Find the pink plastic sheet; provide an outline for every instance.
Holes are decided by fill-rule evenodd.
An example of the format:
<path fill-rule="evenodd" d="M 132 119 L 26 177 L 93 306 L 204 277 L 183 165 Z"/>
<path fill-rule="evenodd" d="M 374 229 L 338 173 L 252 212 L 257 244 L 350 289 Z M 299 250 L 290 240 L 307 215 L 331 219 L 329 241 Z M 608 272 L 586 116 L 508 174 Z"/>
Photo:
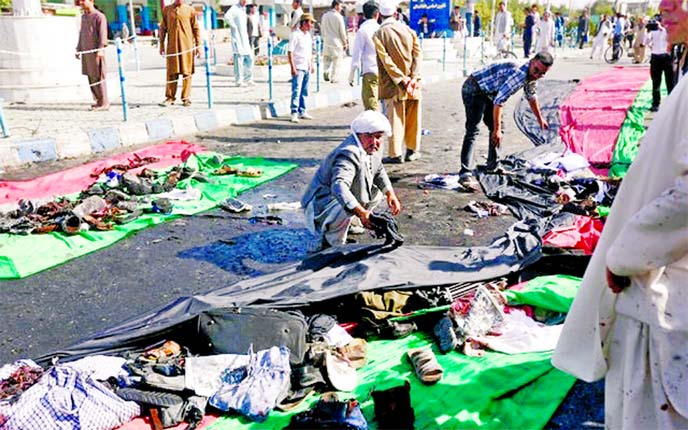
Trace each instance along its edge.
<path fill-rule="evenodd" d="M 579 249 L 584 251 L 586 255 L 591 255 L 594 251 L 599 240 L 604 224 L 601 220 L 585 216 L 576 216 L 573 225 L 569 226 L 556 228 L 547 233 L 543 238 L 543 244 L 564 248 Z"/>
<path fill-rule="evenodd" d="M 593 164 L 601 163 L 606 164 L 610 163 L 612 155 L 621 125 L 625 119 L 627 111 L 641 88 L 649 78 L 649 69 L 645 67 L 633 68 L 616 67 L 608 71 L 594 75 L 582 81 L 559 108 L 559 112 L 561 125 L 560 134 L 567 147 L 574 152 L 582 155 Z"/>
<path fill-rule="evenodd" d="M 25 181 L 0 181 L 0 204 L 15 204 L 21 199 L 34 199 L 53 198 L 79 192 L 85 189 L 95 182 L 91 174 L 116 164 L 128 164 L 128 160 L 138 156 L 142 158 L 149 157 L 156 157 L 160 161 L 130 170 L 135 173 L 145 168 L 164 168 L 182 163 L 181 156 L 183 151 L 200 152 L 206 151 L 204 147 L 188 143 L 184 141 L 176 141 L 149 147 L 133 152 L 117 155 L 106 159 L 100 160 L 59 172 Z"/>

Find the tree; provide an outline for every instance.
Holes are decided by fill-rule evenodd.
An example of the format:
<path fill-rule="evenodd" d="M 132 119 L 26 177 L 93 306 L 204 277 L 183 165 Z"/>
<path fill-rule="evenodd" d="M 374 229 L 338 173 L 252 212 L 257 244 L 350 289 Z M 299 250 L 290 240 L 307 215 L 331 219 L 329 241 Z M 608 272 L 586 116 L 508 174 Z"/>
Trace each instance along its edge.
<path fill-rule="evenodd" d="M 590 11 L 591 15 L 600 15 L 604 14 L 610 16 L 615 14 L 614 8 L 612 2 L 608 0 L 597 0 L 593 5 Z"/>
<path fill-rule="evenodd" d="M 3 9 L 9 9 L 11 4 L 11 1 L 9 0 L 0 0 L 0 10 Z"/>

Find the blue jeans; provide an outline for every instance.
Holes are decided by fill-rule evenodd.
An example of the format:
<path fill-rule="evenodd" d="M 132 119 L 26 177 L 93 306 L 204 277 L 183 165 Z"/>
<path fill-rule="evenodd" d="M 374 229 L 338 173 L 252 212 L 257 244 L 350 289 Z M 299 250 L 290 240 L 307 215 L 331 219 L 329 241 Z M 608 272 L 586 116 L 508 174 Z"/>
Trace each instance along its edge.
<path fill-rule="evenodd" d="M 474 78 L 470 77 L 464 83 L 462 89 L 462 98 L 466 113 L 465 134 L 461 151 L 461 163 L 460 174 L 472 173 L 475 168 L 475 164 L 473 158 L 475 142 L 476 138 L 479 133 L 479 124 L 482 120 L 487 127 L 490 133 L 487 166 L 488 171 L 496 167 L 499 154 L 498 149 L 494 146 L 491 135 L 494 128 L 493 115 L 493 103 L 491 99 L 485 95 L 479 87 Z"/>
<path fill-rule="evenodd" d="M 243 77 L 243 82 L 248 82 L 252 81 L 253 58 L 249 55 L 234 54 L 234 68 L 235 80 L 237 84 L 241 83 Z"/>
<path fill-rule="evenodd" d="M 291 101 L 291 113 L 297 113 L 300 115 L 306 112 L 306 98 L 308 95 L 308 85 L 310 73 L 307 71 L 301 70 L 297 70 L 297 75 L 292 76 L 291 85 L 292 90 Z"/>
<path fill-rule="evenodd" d="M 473 36 L 473 13 L 469 12 L 465 12 L 465 21 L 467 33 L 468 38 Z"/>

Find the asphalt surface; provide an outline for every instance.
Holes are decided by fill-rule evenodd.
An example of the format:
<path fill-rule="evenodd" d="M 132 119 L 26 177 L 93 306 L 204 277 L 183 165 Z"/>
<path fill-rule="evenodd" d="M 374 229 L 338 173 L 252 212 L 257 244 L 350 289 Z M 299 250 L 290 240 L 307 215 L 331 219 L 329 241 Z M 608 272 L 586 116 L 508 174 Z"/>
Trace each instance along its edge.
<path fill-rule="evenodd" d="M 270 272 L 304 258 L 313 239 L 305 228 L 301 212 L 282 212 L 283 225 L 251 224 L 246 216 L 231 215 L 219 209 L 188 217 L 142 231 L 107 248 L 27 278 L 0 283 L 3 300 L 0 304 L 0 363 L 41 355 L 71 344 L 92 334 L 183 296 L 204 293 L 244 278 Z M 389 166 L 388 171 L 404 208 L 399 218 L 401 230 L 409 244 L 449 246 L 486 245 L 515 221 L 510 215 L 478 219 L 462 209 L 468 202 L 485 196 L 438 190 L 426 191 L 417 186 L 424 176 L 431 173 L 457 173 L 465 114 L 460 99 L 460 80 L 433 84 L 424 90 L 423 127 L 431 133 L 423 137 L 422 159 L 399 166 Z M 299 168 L 274 181 L 242 194 L 240 198 L 258 208 L 269 203 L 298 201 L 319 163 L 348 134 L 350 121 L 363 110 L 360 104 L 311 112 L 317 119 L 296 125 L 283 120 L 273 120 L 191 136 L 186 139 L 220 153 L 289 160 L 299 164 Z M 578 383 L 549 425 L 553 428 L 597 427 L 602 420 L 602 386 Z M 507 103 L 504 148 L 506 153 L 532 147 L 511 120 L 517 96 Z M 2 179 L 25 179 L 86 162 L 85 158 L 37 166 L 29 170 L 9 172 Z M 602 66 L 584 63 L 571 67 L 555 68 L 550 74 L 553 79 L 583 78 Z M 476 153 L 478 163 L 484 163 L 487 150 L 487 131 L 483 128 Z M 364 235 L 355 237 L 362 242 L 373 240 Z M 466 228 L 473 230 L 473 235 L 463 234 Z"/>

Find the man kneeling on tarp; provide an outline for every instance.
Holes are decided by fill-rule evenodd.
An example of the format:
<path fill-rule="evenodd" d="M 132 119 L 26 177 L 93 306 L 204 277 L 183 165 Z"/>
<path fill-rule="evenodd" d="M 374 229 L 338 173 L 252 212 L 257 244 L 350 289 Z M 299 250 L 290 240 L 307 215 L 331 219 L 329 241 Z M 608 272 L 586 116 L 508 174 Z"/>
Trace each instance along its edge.
<path fill-rule="evenodd" d="M 306 225 L 315 234 L 321 238 L 321 249 L 346 243 L 347 233 L 354 216 L 358 218 L 363 226 L 368 229 L 374 229 L 369 217 L 374 207 L 386 196 L 387 204 L 392 214 L 396 216 L 401 210 L 401 204 L 395 193 L 377 151 L 381 148 L 383 136 L 391 134 L 391 127 L 385 115 L 375 111 L 364 111 L 351 124 L 352 133 L 336 148 L 327 157 L 319 168 L 304 195 L 301 202 L 305 210 Z"/>

